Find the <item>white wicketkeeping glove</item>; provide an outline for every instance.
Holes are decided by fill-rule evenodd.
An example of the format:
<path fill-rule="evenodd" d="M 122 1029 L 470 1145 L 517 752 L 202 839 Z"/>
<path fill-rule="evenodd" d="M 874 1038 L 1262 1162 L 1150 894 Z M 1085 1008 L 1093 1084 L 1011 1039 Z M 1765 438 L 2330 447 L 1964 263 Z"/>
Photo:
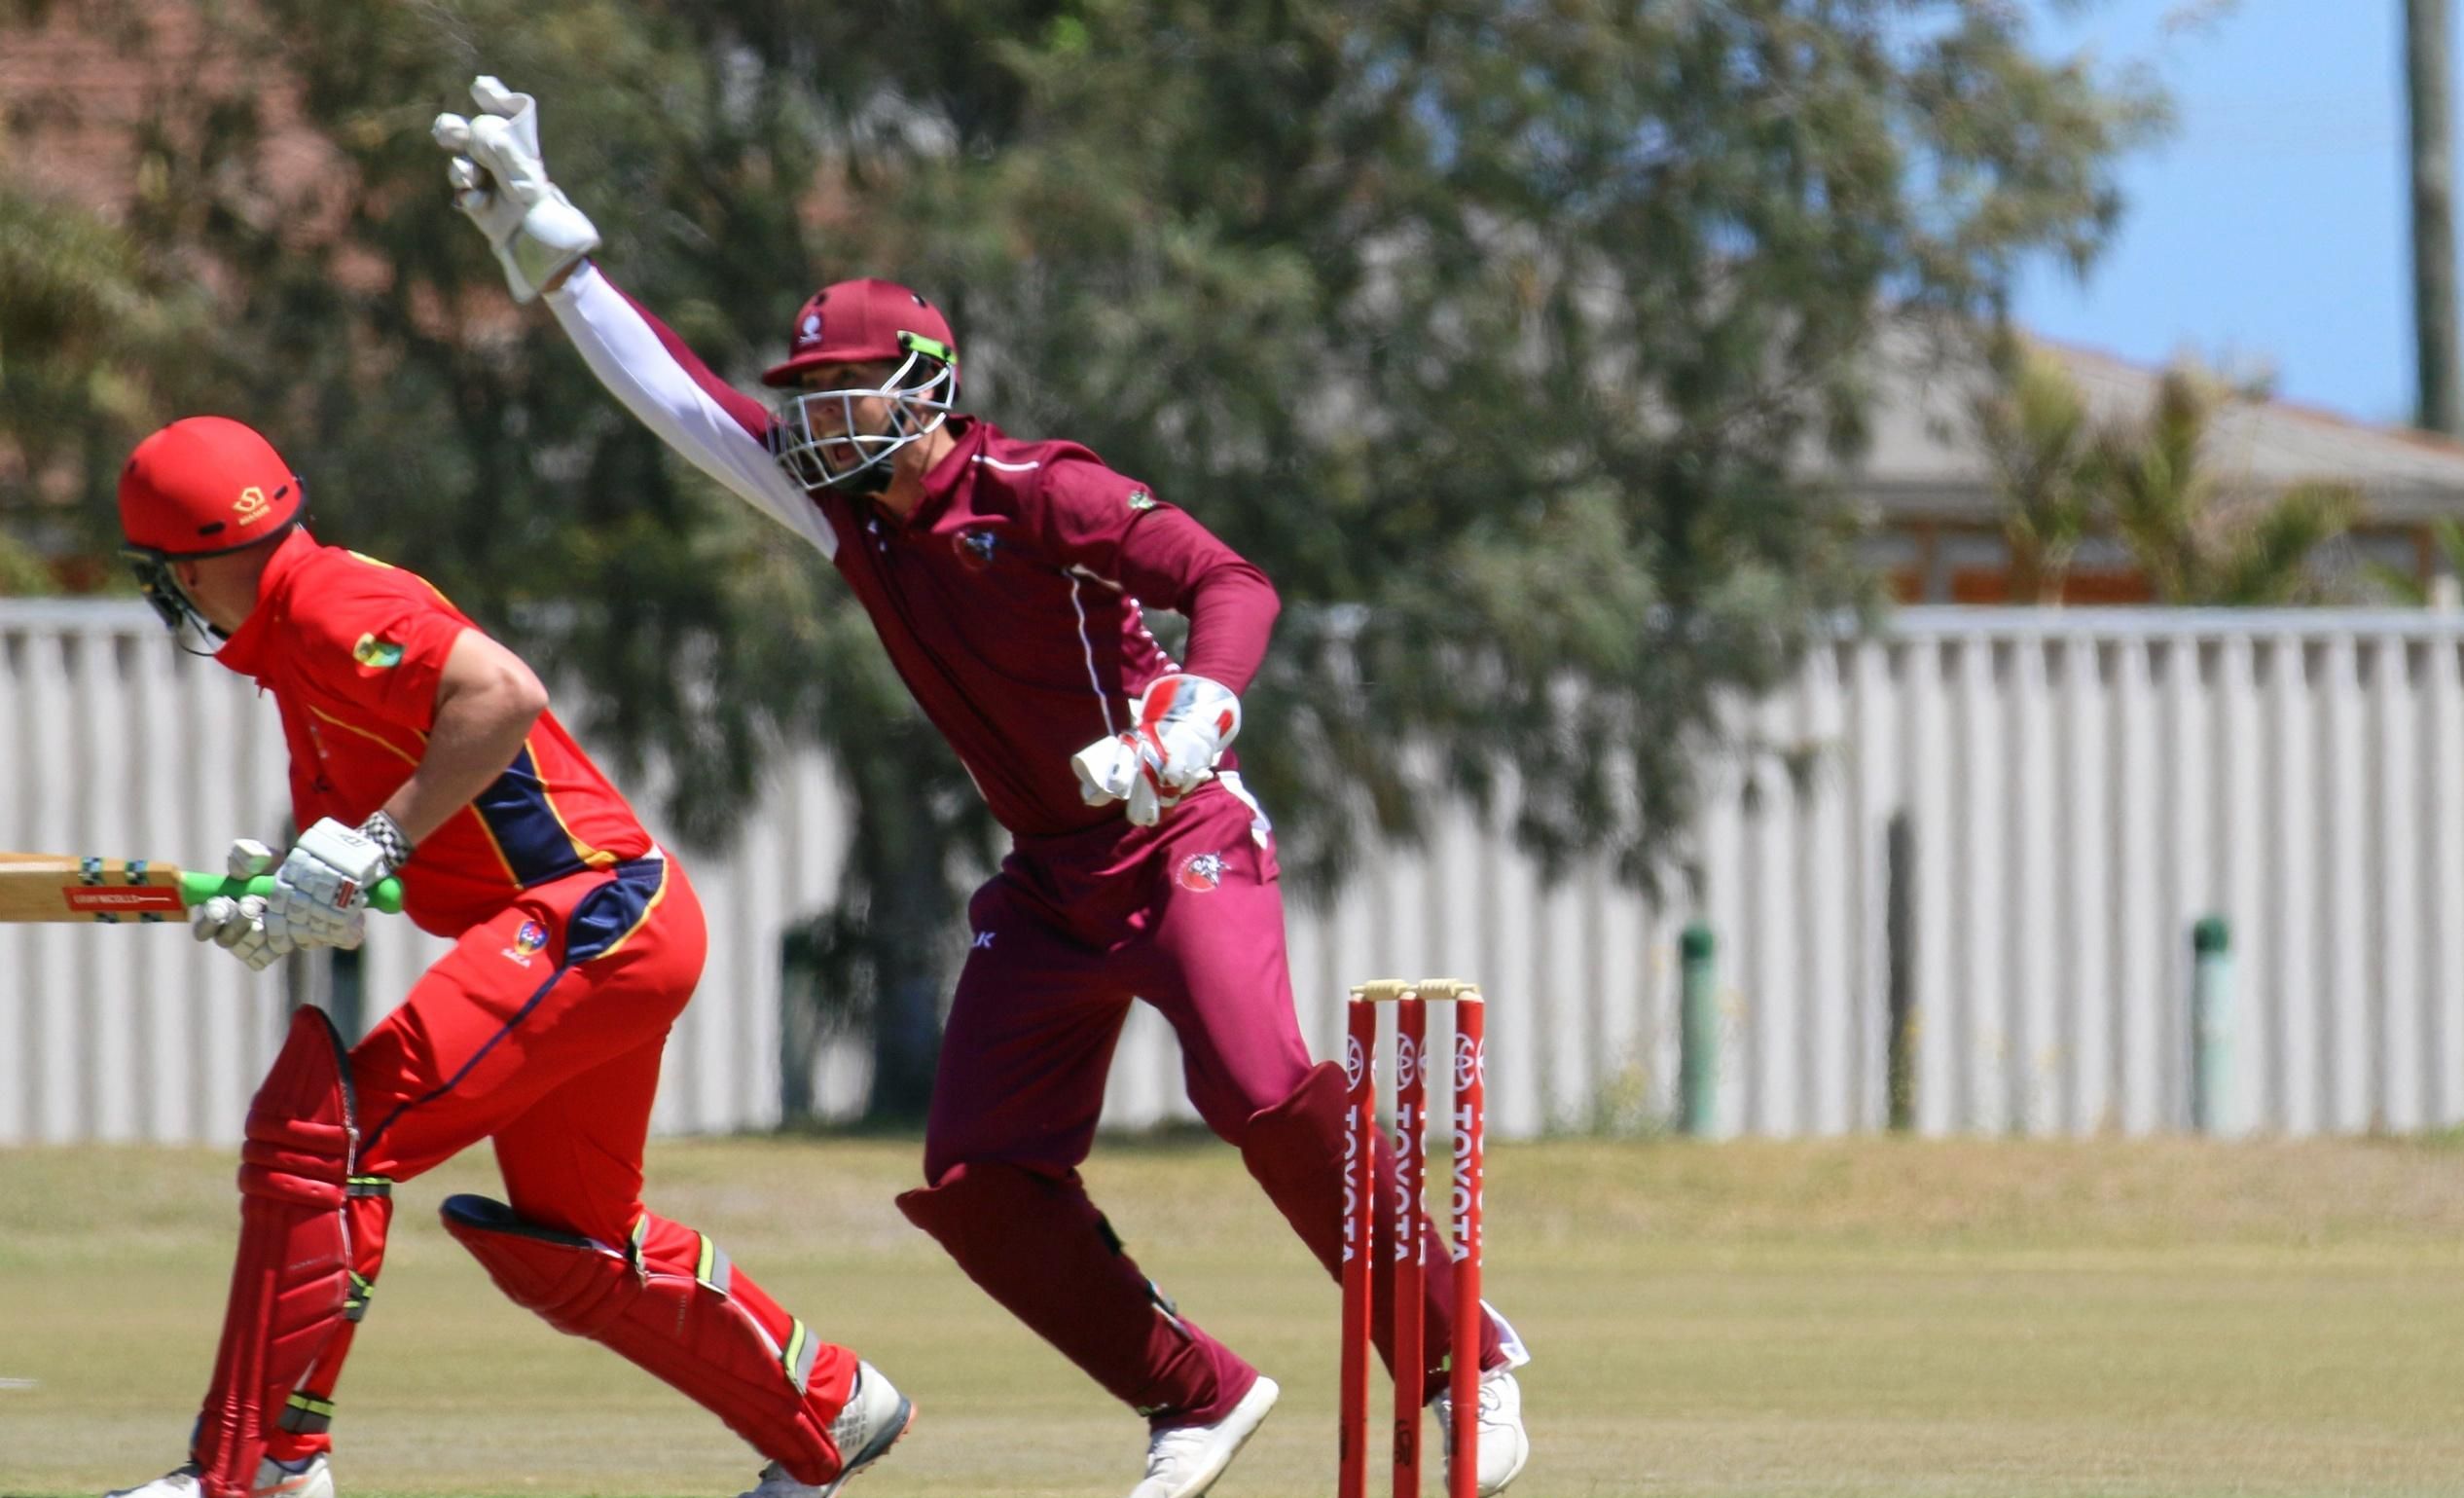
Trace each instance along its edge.
<path fill-rule="evenodd" d="M 435 117 L 431 134 L 439 146 L 452 154 L 447 172 L 456 205 L 487 235 L 517 303 L 533 302 L 548 282 L 600 245 L 596 226 L 549 179 L 541 156 L 536 100 L 528 94 L 513 92 L 492 75 L 475 78 L 471 91 L 481 113 L 472 118 L 447 113 Z"/>
<path fill-rule="evenodd" d="M 391 872 L 382 848 L 355 829 L 330 818 L 319 821 L 299 838 L 274 873 L 274 892 L 268 901 L 263 921 L 270 935 L 302 948 L 328 947 L 357 948 L 364 937 L 366 910 L 372 889 Z"/>
<path fill-rule="evenodd" d="M 1137 825 L 1153 825 L 1164 812 L 1213 776 L 1215 763 L 1240 730 L 1242 715 L 1238 696 L 1219 683 L 1195 675 L 1177 674 L 1154 680 L 1134 706 L 1134 726 L 1127 732 L 1092 744 L 1071 758 L 1085 803 L 1094 806 L 1124 799 L 1129 820 Z"/>
<path fill-rule="evenodd" d="M 216 895 L 197 905 L 191 913 L 193 935 L 200 942 L 211 942 L 230 951 L 252 969 L 260 972 L 294 950 L 293 943 L 269 933 L 264 923 L 267 899 L 253 895 L 238 897 Z M 264 873 L 274 864 L 273 855 L 267 846 L 251 839 L 235 840 L 227 856 L 227 870 L 233 878 L 247 879 Z"/>
<path fill-rule="evenodd" d="M 1122 734 L 1097 741 L 1071 757 L 1071 766 L 1079 781 L 1083 802 L 1091 806 L 1100 806 L 1126 799 L 1128 819 L 1137 825 L 1154 825 L 1162 810 L 1154 786 L 1140 771 L 1140 757 L 1133 736 Z"/>

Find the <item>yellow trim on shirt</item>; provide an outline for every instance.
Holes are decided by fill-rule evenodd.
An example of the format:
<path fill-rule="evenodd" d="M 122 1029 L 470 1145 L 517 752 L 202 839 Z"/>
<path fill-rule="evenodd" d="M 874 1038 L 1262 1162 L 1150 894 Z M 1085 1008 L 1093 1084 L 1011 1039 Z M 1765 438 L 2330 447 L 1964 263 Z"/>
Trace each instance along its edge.
<path fill-rule="evenodd" d="M 587 868 L 605 869 L 619 861 L 618 856 L 610 852 L 594 848 L 576 835 L 562 813 L 540 768 L 542 761 L 530 738 L 525 736 L 524 749 L 530 761 L 534 780 L 538 785 L 542 800 L 567 839 L 576 856 Z"/>
<path fill-rule="evenodd" d="M 485 818 L 474 803 L 464 806 L 456 815 L 468 815 L 494 855 L 509 884 L 519 889 L 522 883 Z M 345 721 L 309 705 L 307 710 L 315 716 L 344 730 L 370 740 L 416 767 L 420 763 L 417 758 L 378 734 Z"/>
<path fill-rule="evenodd" d="M 410 752 L 374 731 L 350 723 L 310 705 L 305 705 L 313 715 L 345 731 L 374 742 L 415 767 L 420 763 L 419 757 Z"/>
<path fill-rule="evenodd" d="M 474 801 L 464 806 L 460 814 L 467 814 L 495 857 L 509 885 L 518 891 L 525 887 L 495 836 L 486 817 Z"/>
<path fill-rule="evenodd" d="M 404 570 L 396 566 L 366 554 L 344 548 L 346 555 L 359 562 L 385 570 Z M 452 608 L 451 601 L 435 584 L 419 574 L 406 573 L 425 587 L 441 603 Z"/>

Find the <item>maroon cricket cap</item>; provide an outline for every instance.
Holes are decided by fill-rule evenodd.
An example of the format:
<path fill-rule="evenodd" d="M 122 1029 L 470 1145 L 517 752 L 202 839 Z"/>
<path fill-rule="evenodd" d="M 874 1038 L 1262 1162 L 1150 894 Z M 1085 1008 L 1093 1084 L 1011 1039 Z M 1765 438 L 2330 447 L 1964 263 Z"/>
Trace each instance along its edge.
<path fill-rule="evenodd" d="M 931 346 L 921 350 L 955 366 L 957 362 L 955 339 L 944 316 L 924 299 L 905 286 L 876 277 L 837 282 L 818 290 L 799 311 L 790 334 L 788 358 L 764 372 L 763 383 L 775 386 L 791 384 L 804 370 L 817 366 L 904 358 L 911 348 L 902 334 L 923 340 Z"/>

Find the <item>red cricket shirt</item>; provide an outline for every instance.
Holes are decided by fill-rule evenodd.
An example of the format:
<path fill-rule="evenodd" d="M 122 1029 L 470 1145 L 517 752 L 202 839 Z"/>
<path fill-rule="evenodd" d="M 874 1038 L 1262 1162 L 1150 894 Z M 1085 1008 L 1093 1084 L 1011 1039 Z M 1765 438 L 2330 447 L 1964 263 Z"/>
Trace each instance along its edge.
<path fill-rule="evenodd" d="M 261 579 L 258 605 L 215 657 L 274 695 L 288 746 L 294 820 L 301 828 L 328 816 L 354 827 L 380 807 L 409 777 L 423 753 L 445 660 L 461 631 L 478 628 L 421 577 L 344 549 L 320 545 L 302 528 L 278 544 Z M 551 713 L 542 714 L 505 774 L 420 843 L 401 878 L 407 916 L 432 933 L 454 936 L 502 910 L 520 891 L 644 856 L 653 844 L 629 806 Z"/>

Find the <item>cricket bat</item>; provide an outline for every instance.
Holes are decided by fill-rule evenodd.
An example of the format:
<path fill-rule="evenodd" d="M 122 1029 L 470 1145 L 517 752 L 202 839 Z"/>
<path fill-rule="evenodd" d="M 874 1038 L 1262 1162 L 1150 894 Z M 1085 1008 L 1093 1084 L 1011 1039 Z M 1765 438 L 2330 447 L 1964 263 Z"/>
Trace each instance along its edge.
<path fill-rule="evenodd" d="M 157 923 L 168 919 L 184 919 L 187 908 L 219 895 L 271 895 L 274 886 L 271 876 L 241 879 L 183 870 L 176 865 L 148 860 L 0 852 L 0 923 Z M 387 878 L 371 893 L 372 908 L 397 914 L 402 906 L 399 881 Z"/>

